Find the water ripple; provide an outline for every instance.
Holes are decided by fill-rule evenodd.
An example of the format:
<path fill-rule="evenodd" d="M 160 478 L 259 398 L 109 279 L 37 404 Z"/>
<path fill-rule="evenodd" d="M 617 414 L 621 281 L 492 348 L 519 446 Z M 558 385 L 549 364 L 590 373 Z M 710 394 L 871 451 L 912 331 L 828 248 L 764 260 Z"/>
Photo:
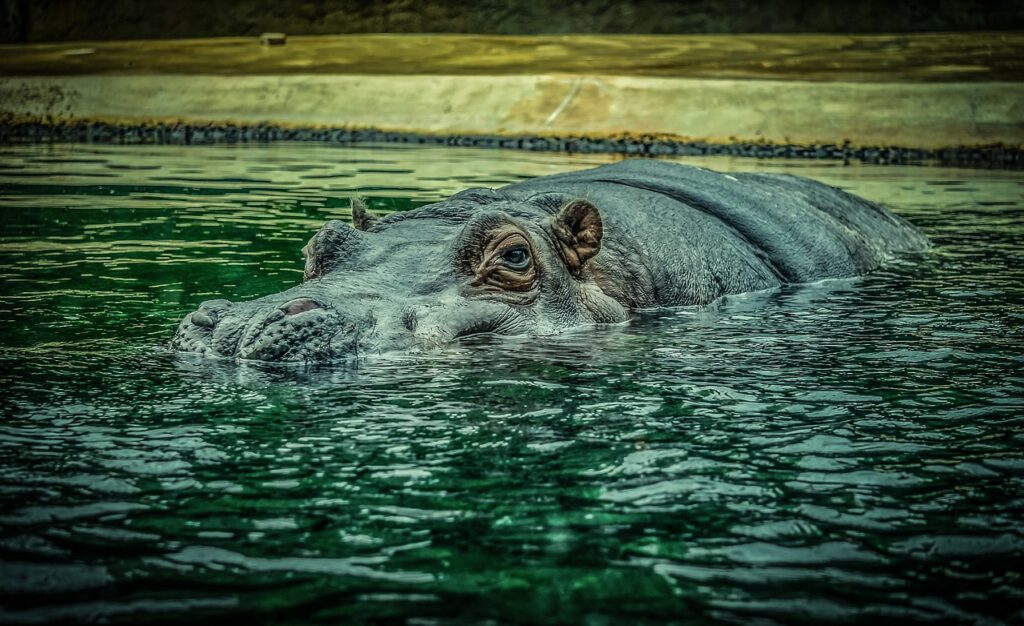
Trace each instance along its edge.
<path fill-rule="evenodd" d="M 999 624 L 1020 621 L 1024 548 L 1024 354 L 1024 178 L 1015 172 L 778 161 L 690 160 L 710 167 L 803 173 L 888 204 L 926 230 L 937 247 L 865 277 L 730 297 L 706 307 L 640 313 L 631 324 L 535 340 L 476 337 L 442 350 L 309 369 L 205 360 L 162 351 L 178 317 L 210 297 L 248 298 L 289 287 L 301 278 L 300 247 L 325 219 L 348 218 L 349 197 L 360 195 L 377 211 L 406 210 L 482 181 L 495 185 L 615 158 L 457 149 L 276 145 L 266 146 L 5 146 L 0 170 L 2 323 L 0 457 L 0 622 L 243 620 L 254 614 L 299 615 L 304 623 L 663 623 L 922 622 Z"/>

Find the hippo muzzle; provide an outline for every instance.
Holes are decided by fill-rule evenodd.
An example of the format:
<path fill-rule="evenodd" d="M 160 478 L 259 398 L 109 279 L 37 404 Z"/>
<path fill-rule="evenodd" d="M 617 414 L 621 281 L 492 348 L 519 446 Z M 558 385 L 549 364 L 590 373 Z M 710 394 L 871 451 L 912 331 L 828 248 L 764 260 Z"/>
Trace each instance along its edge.
<path fill-rule="evenodd" d="M 277 303 L 256 302 L 235 304 L 225 300 L 213 300 L 202 303 L 198 309 L 184 318 L 171 342 L 171 348 L 175 350 L 248 360 L 273 361 L 320 361 L 347 355 L 356 355 L 368 346 L 368 335 L 375 325 L 372 318 L 354 319 L 312 297 L 296 297 Z"/>

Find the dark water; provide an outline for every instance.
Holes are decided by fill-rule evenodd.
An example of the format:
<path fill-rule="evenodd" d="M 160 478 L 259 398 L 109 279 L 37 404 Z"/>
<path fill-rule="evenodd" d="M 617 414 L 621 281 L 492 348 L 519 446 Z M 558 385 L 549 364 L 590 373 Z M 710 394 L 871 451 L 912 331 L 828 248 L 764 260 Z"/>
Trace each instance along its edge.
<path fill-rule="evenodd" d="M 209 297 L 250 298 L 300 281 L 299 248 L 324 219 L 347 215 L 348 196 L 360 192 L 377 209 L 406 209 L 471 185 L 492 185 L 606 161 L 601 157 L 439 150 L 274 145 L 267 147 L 8 147 L 0 149 L 1 403 L 0 438 L 0 621 L 229 622 L 432 624 L 545 622 L 562 624 L 847 622 L 1020 623 L 1024 618 L 1024 351 L 1024 175 L 989 171 L 691 159 L 717 169 L 785 170 L 811 175 L 888 204 L 927 231 L 937 247 L 869 277 L 735 297 L 709 307 L 644 314 L 627 326 L 582 331 L 542 341 L 476 338 L 441 352 L 311 369 L 211 362 L 161 352 L 179 317 Z"/>

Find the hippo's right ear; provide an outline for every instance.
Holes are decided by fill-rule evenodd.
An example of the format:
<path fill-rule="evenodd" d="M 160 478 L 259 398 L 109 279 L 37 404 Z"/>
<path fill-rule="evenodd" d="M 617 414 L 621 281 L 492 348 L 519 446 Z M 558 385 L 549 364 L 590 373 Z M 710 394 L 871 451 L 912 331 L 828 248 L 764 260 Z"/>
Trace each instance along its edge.
<path fill-rule="evenodd" d="M 356 230 L 366 231 L 379 222 L 379 217 L 369 212 L 363 202 L 357 198 L 353 198 L 351 202 L 352 221 L 352 225 Z"/>
<path fill-rule="evenodd" d="M 304 280 L 310 280 L 324 275 L 334 270 L 341 260 L 349 256 L 363 244 L 362 234 L 358 232 L 342 220 L 331 220 L 325 224 L 309 241 L 302 249 L 302 255 L 305 260 L 304 267 Z"/>
<path fill-rule="evenodd" d="M 587 261 L 599 252 L 603 233 L 602 219 L 596 206 L 585 200 L 580 199 L 571 201 L 561 207 L 552 220 L 551 226 L 558 244 L 560 253 L 571 273 L 578 276 Z"/>

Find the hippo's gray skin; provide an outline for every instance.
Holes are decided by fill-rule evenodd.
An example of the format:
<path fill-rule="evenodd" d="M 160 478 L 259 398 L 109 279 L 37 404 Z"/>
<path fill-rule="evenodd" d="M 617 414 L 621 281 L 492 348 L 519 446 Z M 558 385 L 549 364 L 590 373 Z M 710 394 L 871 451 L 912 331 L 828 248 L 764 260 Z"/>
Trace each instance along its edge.
<path fill-rule="evenodd" d="M 892 253 L 927 248 L 927 239 L 906 222 L 877 205 L 816 181 L 788 175 L 726 174 L 662 161 L 625 161 L 592 169 L 543 177 L 497 189 L 471 189 L 434 204 L 375 220 L 354 203 L 354 227 L 340 221 L 329 221 L 306 246 L 306 281 L 287 291 L 248 302 L 208 301 L 184 319 L 170 345 L 176 350 L 267 361 L 316 361 L 438 344 L 473 334 L 546 335 L 580 326 L 628 321 L 631 310 L 707 303 L 725 295 L 829 278 L 858 276 L 876 268 Z"/>

